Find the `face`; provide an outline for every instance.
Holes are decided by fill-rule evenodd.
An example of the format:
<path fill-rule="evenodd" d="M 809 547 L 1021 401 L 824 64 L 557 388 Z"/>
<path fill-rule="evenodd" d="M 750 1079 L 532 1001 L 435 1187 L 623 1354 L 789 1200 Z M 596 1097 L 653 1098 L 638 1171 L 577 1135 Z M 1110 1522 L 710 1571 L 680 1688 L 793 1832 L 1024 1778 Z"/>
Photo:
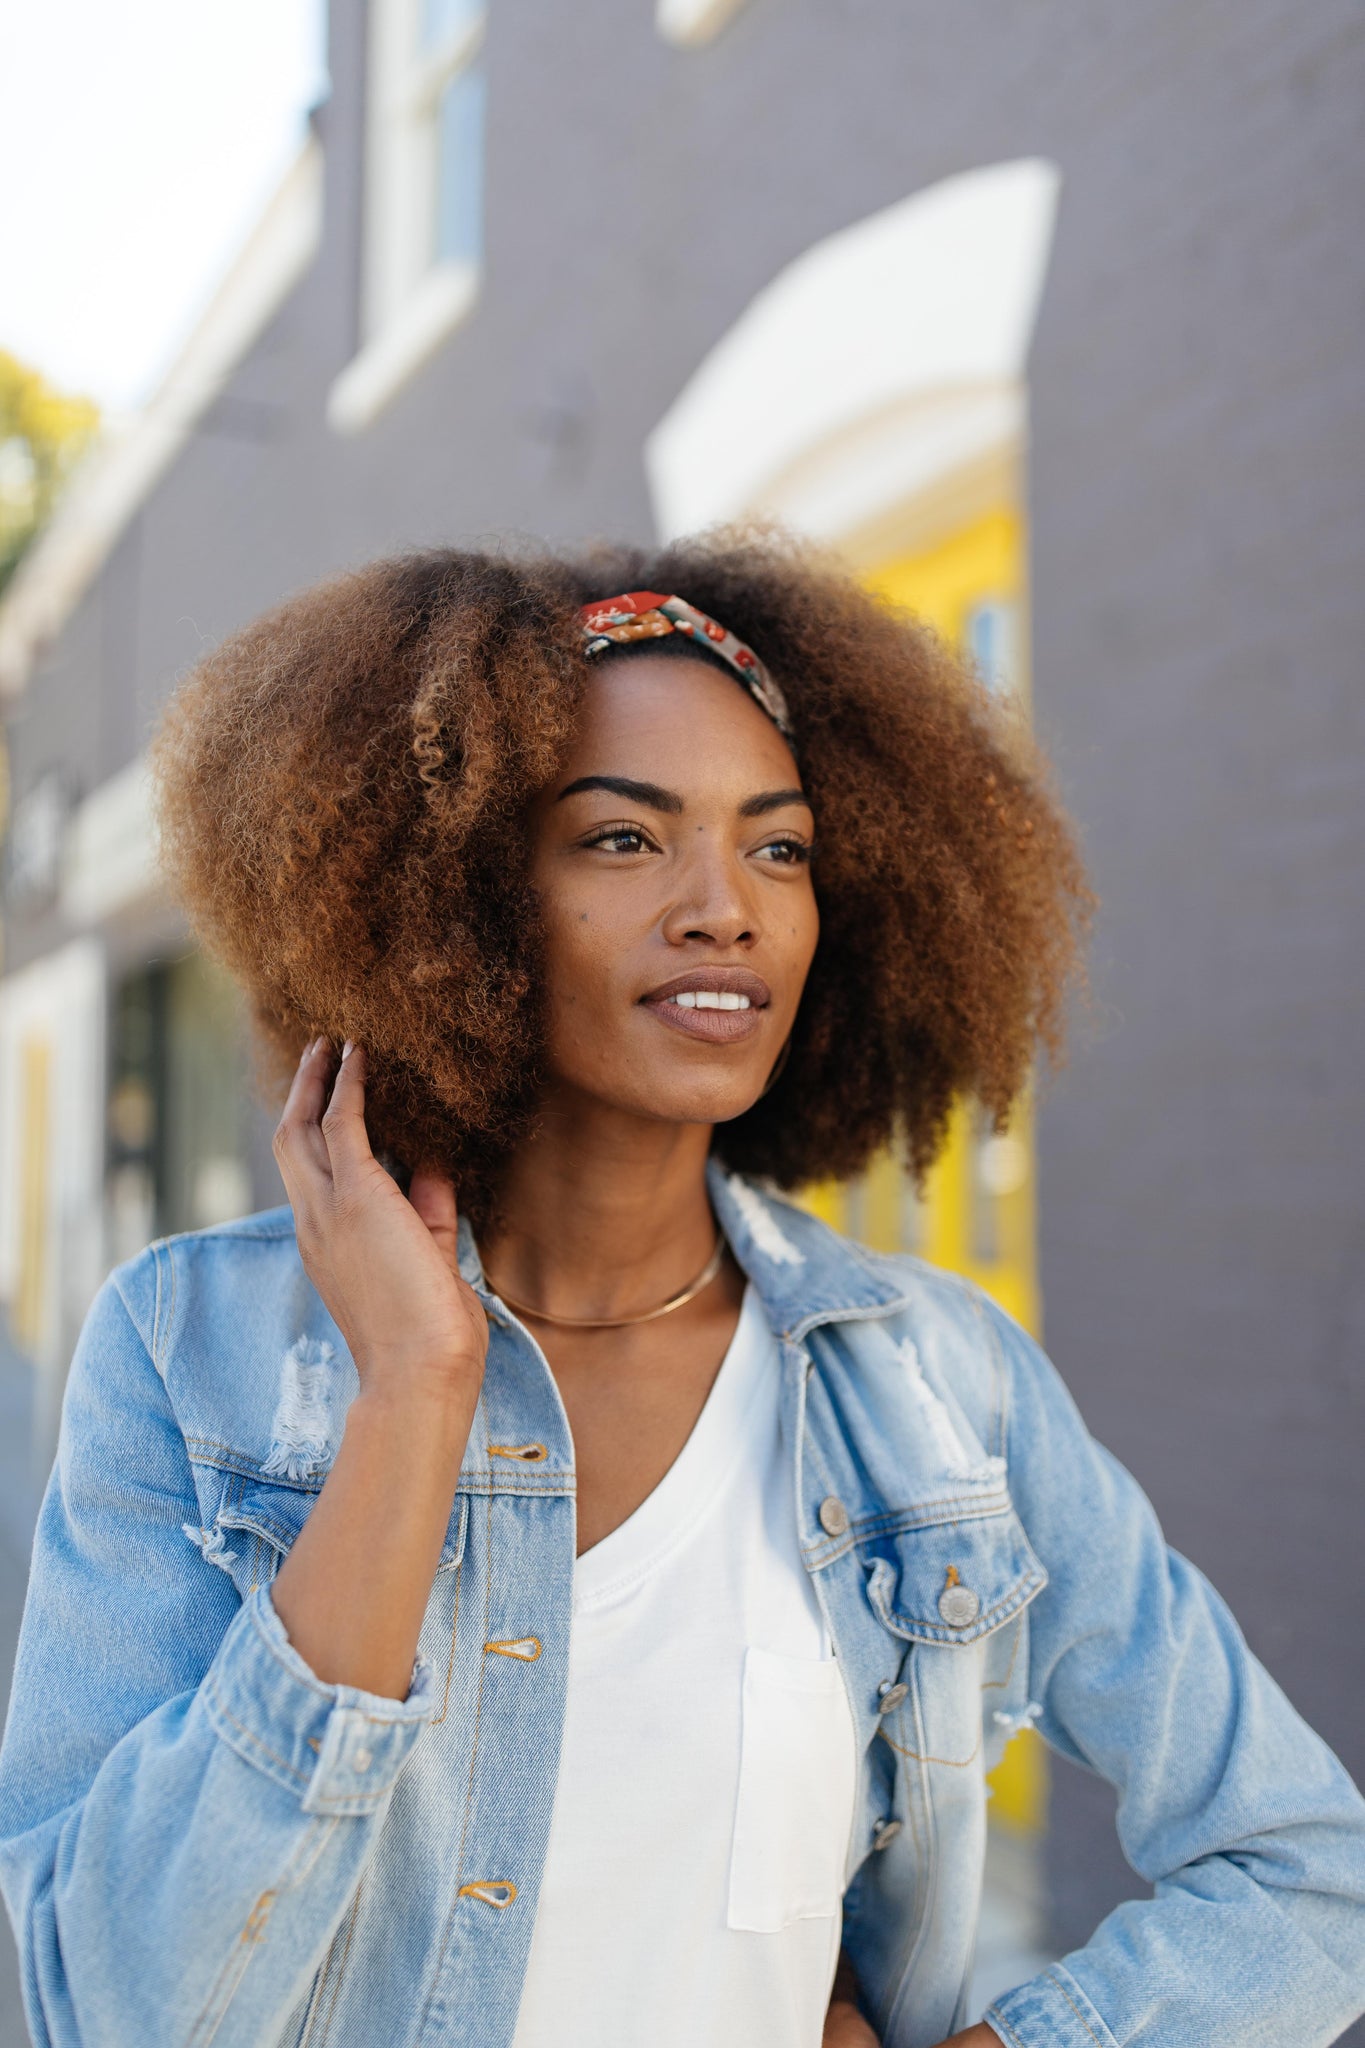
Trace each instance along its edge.
<path fill-rule="evenodd" d="M 740 685 L 708 662 L 612 655 L 594 672 L 575 744 L 559 775 L 533 808 L 534 877 L 547 930 L 550 1089 L 659 1121 L 716 1123 L 739 1115 L 760 1096 L 790 1034 L 819 931 L 810 867 L 814 822 L 793 756 L 783 737 Z"/>

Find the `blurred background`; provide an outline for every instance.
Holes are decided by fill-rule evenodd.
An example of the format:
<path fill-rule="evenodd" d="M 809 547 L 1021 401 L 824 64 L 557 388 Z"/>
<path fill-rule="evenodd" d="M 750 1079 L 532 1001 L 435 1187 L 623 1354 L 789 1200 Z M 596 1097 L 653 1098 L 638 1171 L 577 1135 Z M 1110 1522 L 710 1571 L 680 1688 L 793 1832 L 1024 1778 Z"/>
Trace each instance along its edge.
<path fill-rule="evenodd" d="M 1356 0 L 1164 0 L 947 6 L 935 0 L 360 0 L 52 1 L 8 18 L 0 112 L 0 660 L 5 832 L 0 1064 L 0 1646 L 11 1657 L 36 1502 L 51 1459 L 66 1363 L 88 1300 L 108 1268 L 149 1241 L 281 1200 L 234 991 L 195 951 L 156 877 L 141 756 L 160 701 L 201 649 L 322 573 L 411 543 L 666 535 L 758 510 L 831 542 L 873 587 L 917 608 L 1031 711 L 1080 825 L 1101 896 L 1096 1006 L 1067 1072 L 1001 1137 L 963 1105 L 948 1154 L 921 1196 L 888 1159 L 855 1187 L 812 1189 L 810 1203 L 861 1237 L 970 1271 L 1045 1340 L 1096 1433 L 1138 1474 L 1175 1542 L 1227 1594 L 1258 1654 L 1358 1777 L 1364 1776 L 1365 1086 L 1361 1083 L 1365 778 L 1365 241 L 1365 22 Z M 996 1780 L 980 1998 L 1082 1940 L 1111 1903 L 1142 1891 L 1115 1844 L 1112 1793 L 1017 1737 Z M 10 1949 L 0 1959 L 0 2043 L 24 2042 Z"/>

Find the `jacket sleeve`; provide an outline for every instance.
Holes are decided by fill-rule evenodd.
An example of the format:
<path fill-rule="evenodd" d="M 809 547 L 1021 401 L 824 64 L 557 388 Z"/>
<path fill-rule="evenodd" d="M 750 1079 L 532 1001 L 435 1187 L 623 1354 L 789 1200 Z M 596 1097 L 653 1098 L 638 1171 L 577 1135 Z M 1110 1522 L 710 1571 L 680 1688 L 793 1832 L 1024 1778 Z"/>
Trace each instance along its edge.
<path fill-rule="evenodd" d="M 397 1776 L 431 1713 L 421 1670 L 405 1703 L 321 1683 L 291 1647 L 264 1587 L 241 1603 L 228 1574 L 201 1556 L 184 1531 L 200 1521 L 185 1445 L 143 1335 L 156 1278 L 152 1253 L 107 1281 L 89 1314 L 72 1365 L 55 1468 L 41 1509 L 0 1769 L 0 1879 L 17 1933 L 27 2014 L 36 2048 L 200 2048 L 266 2048 L 304 1995 L 370 1856 Z"/>
<path fill-rule="evenodd" d="M 1020 1328 L 988 1304 L 1002 1349 L 1006 1376 L 1011 1492 L 1051 1582 L 1030 1609 L 1030 1698 L 1041 1710 L 1038 1726 L 1051 1747 L 1107 1779 L 1118 1791 L 1118 1837 L 1129 1864 L 1154 1887 L 1154 1898 L 1117 1907 L 1085 1946 L 995 2002 L 984 2016 L 1009 2048 L 1213 2048 L 1327 2048 L 1365 2007 L 1365 1804 L 1336 1757 L 1305 1723 L 1250 1652 L 1227 1606 L 1195 1567 L 1167 1547 L 1152 1507 L 1132 1477 L 1091 1438 L 1052 1365 Z"/>

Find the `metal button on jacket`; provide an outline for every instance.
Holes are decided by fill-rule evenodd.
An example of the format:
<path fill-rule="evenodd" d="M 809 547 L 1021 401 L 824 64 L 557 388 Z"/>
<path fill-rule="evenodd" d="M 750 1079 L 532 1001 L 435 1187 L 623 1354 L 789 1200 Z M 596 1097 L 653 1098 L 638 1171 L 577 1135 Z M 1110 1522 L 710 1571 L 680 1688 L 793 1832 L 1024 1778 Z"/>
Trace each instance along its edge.
<path fill-rule="evenodd" d="M 968 1587 L 956 1582 L 945 1588 L 938 1601 L 938 1610 L 944 1623 L 951 1627 L 958 1628 L 969 1626 L 979 1615 L 981 1603 L 978 1595 Z"/>
<path fill-rule="evenodd" d="M 818 1518 L 822 1528 L 829 1536 L 839 1536 L 846 1532 L 850 1524 L 848 1512 L 843 1503 L 835 1496 L 827 1496 L 818 1509 Z"/>
<path fill-rule="evenodd" d="M 890 1685 L 880 1692 L 877 1710 L 880 1715 L 888 1714 L 901 1705 L 908 1693 L 908 1686 L 901 1681 Z"/>

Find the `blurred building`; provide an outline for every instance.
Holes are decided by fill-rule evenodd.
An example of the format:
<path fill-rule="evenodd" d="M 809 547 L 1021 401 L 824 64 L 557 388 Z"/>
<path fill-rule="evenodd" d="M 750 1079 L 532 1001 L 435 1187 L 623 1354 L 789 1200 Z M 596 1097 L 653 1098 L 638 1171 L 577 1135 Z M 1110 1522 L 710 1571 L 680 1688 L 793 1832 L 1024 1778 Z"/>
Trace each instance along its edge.
<path fill-rule="evenodd" d="M 338 566 L 429 541 L 667 533 L 765 511 L 836 545 L 869 582 L 967 647 L 992 685 L 1030 705 L 1084 832 L 1102 895 L 1095 1010 L 1070 1074 L 1002 1137 L 965 1111 L 925 1199 L 886 1161 L 857 1188 L 812 1190 L 811 1201 L 858 1234 L 970 1270 L 1045 1337 L 1094 1428 L 1141 1477 L 1175 1541 L 1227 1592 L 1256 1649 L 1359 1776 L 1365 1660 L 1353 1612 L 1362 1550 L 1365 1092 L 1358 1081 L 1365 750 L 1357 651 L 1365 641 L 1365 471 L 1348 427 L 1361 416 L 1363 248 L 1357 227 L 1365 25 L 1351 0 L 1154 0 L 1145 8 L 938 9 L 910 0 L 600 0 L 332 0 L 331 93 L 293 170 L 145 417 L 77 486 L 0 606 L 0 661 L 11 784 L 0 1001 L 0 1294 L 33 1381 L 42 1462 L 75 1329 L 101 1273 L 151 1236 L 280 1199 L 231 989 L 195 955 L 156 882 L 140 756 L 159 702 L 197 652 L 287 592 Z M 1070 1945 L 1133 1880 L 1112 1845 L 1112 1795 L 1016 1743 L 998 1785 L 997 1900 L 1038 1900 L 1042 1845 L 1053 1942 Z M 1050 1938 L 1016 1912 L 1011 1939 Z"/>

